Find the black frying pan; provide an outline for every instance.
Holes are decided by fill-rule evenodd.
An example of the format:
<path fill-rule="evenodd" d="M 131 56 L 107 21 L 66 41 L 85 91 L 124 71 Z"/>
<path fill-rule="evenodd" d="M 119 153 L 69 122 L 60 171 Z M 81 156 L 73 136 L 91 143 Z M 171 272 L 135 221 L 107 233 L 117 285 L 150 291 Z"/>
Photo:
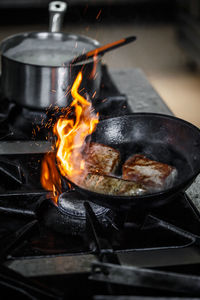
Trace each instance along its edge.
<path fill-rule="evenodd" d="M 193 125 L 181 119 L 172 116 L 150 113 L 132 113 L 134 114 L 111 118 L 104 120 L 99 123 L 95 132 L 92 136 L 92 141 L 111 146 L 120 151 L 122 165 L 129 156 L 138 153 L 145 154 L 148 158 L 162 162 L 176 167 L 178 171 L 178 177 L 171 188 L 156 193 L 148 194 L 141 196 L 116 196 L 108 195 L 92 192 L 83 188 L 76 186 L 76 189 L 87 196 L 90 200 L 109 207 L 112 206 L 131 205 L 143 208 L 147 208 L 160 205 L 174 198 L 178 193 L 187 189 L 191 184 L 200 172 L 200 130 Z"/>

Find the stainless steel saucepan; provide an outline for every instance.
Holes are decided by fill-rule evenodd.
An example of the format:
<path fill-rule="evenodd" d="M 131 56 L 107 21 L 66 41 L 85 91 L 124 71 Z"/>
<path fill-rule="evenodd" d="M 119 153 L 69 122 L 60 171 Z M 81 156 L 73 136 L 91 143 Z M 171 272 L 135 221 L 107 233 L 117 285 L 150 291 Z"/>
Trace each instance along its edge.
<path fill-rule="evenodd" d="M 37 109 L 45 109 L 51 106 L 65 107 L 70 102 L 69 90 L 73 83 L 79 71 L 83 69 L 83 80 L 80 89 L 83 88 L 90 96 L 94 95 L 98 96 L 100 87 L 101 73 L 101 56 L 97 57 L 95 64 L 93 59 L 89 60 L 69 66 L 63 64 L 71 60 L 76 56 L 96 48 L 100 46 L 99 42 L 88 37 L 79 35 L 60 33 L 63 16 L 68 5 L 64 2 L 58 1 L 54 1 L 49 4 L 50 21 L 49 32 L 29 32 L 17 34 L 9 37 L 2 41 L 0 46 L 2 63 L 2 71 L 1 90 L 4 97 L 11 101 L 13 101 L 22 106 Z"/>

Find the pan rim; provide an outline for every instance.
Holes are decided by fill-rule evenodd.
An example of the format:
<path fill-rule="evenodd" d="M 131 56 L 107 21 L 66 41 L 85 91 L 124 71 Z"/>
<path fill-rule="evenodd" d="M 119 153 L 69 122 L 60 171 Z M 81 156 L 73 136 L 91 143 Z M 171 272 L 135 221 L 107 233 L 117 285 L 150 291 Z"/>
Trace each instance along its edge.
<path fill-rule="evenodd" d="M 129 117 L 134 115 L 135 116 L 151 116 L 160 117 L 168 119 L 168 118 L 174 120 L 178 121 L 178 120 L 183 123 L 190 127 L 191 127 L 198 131 L 200 135 L 200 128 L 199 128 L 195 125 L 179 117 L 173 116 L 175 115 L 170 115 L 162 113 L 148 112 L 132 112 L 134 113 L 129 113 L 125 115 L 121 116 L 114 116 L 104 119 L 101 120 L 97 125 L 101 122 L 101 123 L 106 121 L 108 120 L 115 119 L 123 117 Z"/>

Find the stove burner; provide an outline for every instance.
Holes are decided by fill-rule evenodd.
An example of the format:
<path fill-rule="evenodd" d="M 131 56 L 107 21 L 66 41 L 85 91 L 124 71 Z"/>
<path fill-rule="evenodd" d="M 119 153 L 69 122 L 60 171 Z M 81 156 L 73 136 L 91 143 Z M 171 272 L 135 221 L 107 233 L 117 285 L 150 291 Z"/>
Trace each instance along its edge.
<path fill-rule="evenodd" d="M 63 213 L 69 216 L 81 219 L 86 219 L 86 213 L 84 205 L 84 199 L 76 198 L 74 196 L 75 193 L 71 193 L 69 190 L 69 192 L 65 192 L 60 195 L 58 201 L 58 209 Z M 91 203 L 91 208 L 92 206 L 93 211 L 97 217 L 99 217 L 104 214 L 106 214 L 109 210 L 108 208 L 102 207 L 96 204 Z"/>
<path fill-rule="evenodd" d="M 84 206 L 84 202 L 88 200 L 78 193 L 73 190 L 69 190 L 69 191 L 62 193 L 59 197 L 58 201 L 58 205 L 55 205 L 51 199 L 48 206 L 44 209 L 42 218 L 45 226 L 63 234 L 72 235 L 80 235 L 86 231 L 87 231 L 86 211 Z M 102 226 L 107 228 L 111 226 L 115 216 L 115 214 L 112 210 L 108 208 L 102 207 L 96 204 L 90 203 L 92 209 L 96 216 L 98 220 L 102 225 Z"/>

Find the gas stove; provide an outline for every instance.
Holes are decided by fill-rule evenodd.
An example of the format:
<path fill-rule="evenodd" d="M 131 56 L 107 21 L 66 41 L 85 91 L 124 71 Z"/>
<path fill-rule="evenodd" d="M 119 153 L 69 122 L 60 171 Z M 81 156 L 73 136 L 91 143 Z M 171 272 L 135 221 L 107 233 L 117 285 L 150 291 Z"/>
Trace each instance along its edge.
<path fill-rule="evenodd" d="M 66 186 L 64 193 L 59 196 L 58 205 L 54 204 L 51 194 L 43 189 L 40 183 L 40 167 L 43 156 L 49 146 L 46 141 L 46 137 L 50 130 L 48 126 L 41 126 L 48 123 L 52 112 L 36 111 L 20 107 L 13 103 L 8 103 L 3 98 L 1 102 L 0 127 L 0 170 L 1 174 L 0 195 L 0 256 L 1 260 L 0 271 L 0 291 L 6 291 L 6 297 L 19 295 L 23 299 L 144 299 L 154 299 L 155 295 L 159 297 L 192 297 L 200 295 L 200 279 L 199 275 L 200 255 L 199 247 L 200 243 L 200 213 L 187 193 L 181 193 L 170 202 L 159 207 L 148 210 L 137 210 L 133 208 L 118 209 L 105 207 L 92 203 L 84 196 Z M 130 102 L 129 96 L 120 93 L 105 65 L 103 71 L 101 96 L 94 104 L 95 108 L 100 114 L 100 120 L 110 116 L 126 114 L 134 111 L 134 106 Z M 57 110 L 55 118 L 63 111 Z M 138 93 L 137 85 L 134 94 Z M 119 76 L 125 76 L 122 71 Z M 140 107 L 136 105 L 136 111 Z M 154 103 L 158 100 L 153 98 Z"/>

